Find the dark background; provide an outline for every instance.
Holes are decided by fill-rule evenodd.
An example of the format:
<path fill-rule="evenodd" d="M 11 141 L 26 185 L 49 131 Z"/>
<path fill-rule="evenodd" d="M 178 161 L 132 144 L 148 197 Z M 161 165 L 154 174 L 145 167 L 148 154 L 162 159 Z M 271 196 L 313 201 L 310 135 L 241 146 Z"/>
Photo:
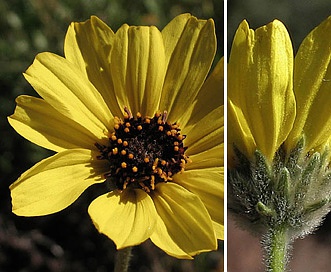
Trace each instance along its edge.
<path fill-rule="evenodd" d="M 206 19 L 212 17 L 215 21 L 219 43 L 218 48 L 218 58 L 223 55 L 223 1 L 215 0 L 186 0 L 182 1 L 150 0 L 46 0 L 0 0 L 0 142 L 0 272 L 15 271 L 29 272 L 34 271 L 112 271 L 115 249 L 113 242 L 97 232 L 88 216 L 87 207 L 92 200 L 103 192 L 103 185 L 90 187 L 73 205 L 61 212 L 47 216 L 30 218 L 18 217 L 11 213 L 11 201 L 8 186 L 17 179 L 20 174 L 42 159 L 48 157 L 52 153 L 33 144 L 24 139 L 9 126 L 6 117 L 13 113 L 15 105 L 14 98 L 21 94 L 37 95 L 21 75 L 32 62 L 38 52 L 48 51 L 63 55 L 63 41 L 67 28 L 72 21 L 85 21 L 92 15 L 96 15 L 103 20 L 115 31 L 124 23 L 135 25 L 156 25 L 161 29 L 178 14 L 188 12 L 200 18 Z M 133 258 L 131 264 L 131 271 L 220 271 L 222 267 L 222 242 L 219 251 L 199 255 L 194 261 L 178 260 L 169 256 L 148 241 L 133 249 Z"/>
<path fill-rule="evenodd" d="M 228 54 L 230 50 L 235 31 L 240 23 L 243 19 L 247 20 L 251 28 L 255 29 L 270 22 L 274 19 L 279 19 L 284 23 L 288 30 L 292 39 L 295 52 L 306 35 L 326 18 L 331 15 L 331 2 L 328 0 L 280 0 L 276 1 L 272 0 L 228 0 L 228 32 L 227 34 Z M 290 266 L 293 272 L 312 272 L 310 271 L 324 272 L 331 271 L 331 216 L 329 215 L 322 226 L 311 235 L 302 240 L 297 240 L 294 244 Z M 228 270 L 235 272 L 257 272 L 264 271 L 264 267 L 262 263 L 262 254 L 259 243 L 259 238 L 250 236 L 248 233 L 239 229 L 230 217 L 228 220 Z"/>

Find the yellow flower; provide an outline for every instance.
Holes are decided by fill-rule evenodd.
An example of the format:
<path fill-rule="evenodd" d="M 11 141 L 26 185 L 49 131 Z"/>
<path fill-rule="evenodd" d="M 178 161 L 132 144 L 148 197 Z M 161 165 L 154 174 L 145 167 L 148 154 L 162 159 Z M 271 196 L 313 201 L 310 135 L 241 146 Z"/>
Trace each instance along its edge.
<path fill-rule="evenodd" d="M 292 242 L 299 237 L 303 238 L 319 226 L 330 209 L 331 190 L 330 151 L 329 145 L 331 129 L 331 37 L 331 16 L 317 27 L 304 39 L 295 57 L 289 35 L 285 27 L 280 21 L 276 20 L 254 31 L 250 29 L 246 21 L 241 23 L 235 35 L 228 66 L 228 151 L 229 166 L 228 173 L 228 208 L 248 230 L 261 236 L 267 271 L 285 271 Z"/>
<path fill-rule="evenodd" d="M 235 35 L 228 66 L 228 108 L 229 166 L 234 165 L 233 144 L 250 159 L 257 148 L 271 163 L 277 150 L 284 142 L 288 152 L 295 147 L 299 139 L 303 136 L 305 137 L 305 151 L 317 150 L 327 145 L 331 129 L 331 112 L 329 107 L 331 96 L 328 91 L 331 86 L 331 71 L 329 67 L 331 56 L 330 50 L 331 42 L 327 32 L 331 30 L 331 18 L 328 18 L 305 38 L 293 61 L 293 51 L 291 41 L 288 32 L 282 23 L 276 20 L 254 31 L 250 29 L 246 21 L 241 23 Z"/>
<path fill-rule="evenodd" d="M 45 148 L 55 151 L 55 155 L 40 162 L 24 173 L 10 186 L 14 213 L 23 216 L 39 216 L 58 212 L 73 203 L 90 185 L 106 181 L 111 190 L 93 201 L 89 207 L 89 213 L 97 229 L 114 241 L 118 249 L 139 244 L 148 239 L 167 253 L 178 258 L 190 258 L 197 253 L 217 249 L 217 239 L 223 238 L 223 114 L 221 89 L 223 78 L 223 61 L 219 62 L 209 78 L 205 81 L 214 57 L 216 45 L 213 20 L 198 20 L 187 13 L 174 18 L 161 32 L 155 27 L 135 26 L 124 25 L 115 33 L 96 16 L 83 23 L 72 23 L 67 32 L 64 49 L 65 58 L 51 53 L 39 53 L 24 75 L 27 80 L 42 98 L 37 98 L 24 95 L 18 97 L 15 112 L 8 119 L 12 127 L 25 138 Z"/>

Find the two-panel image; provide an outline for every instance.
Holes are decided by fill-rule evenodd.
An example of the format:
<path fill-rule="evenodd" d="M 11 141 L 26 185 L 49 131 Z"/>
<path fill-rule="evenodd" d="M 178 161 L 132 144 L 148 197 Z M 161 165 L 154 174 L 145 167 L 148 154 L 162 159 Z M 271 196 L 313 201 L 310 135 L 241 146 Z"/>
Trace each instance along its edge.
<path fill-rule="evenodd" d="M 331 99 L 331 5 L 329 1 L 216 0 L 154 1 L 89 0 L 13 1 L 0 0 L 0 131 L 0 272 L 219 272 L 223 271 L 236 272 L 331 272 Z"/>

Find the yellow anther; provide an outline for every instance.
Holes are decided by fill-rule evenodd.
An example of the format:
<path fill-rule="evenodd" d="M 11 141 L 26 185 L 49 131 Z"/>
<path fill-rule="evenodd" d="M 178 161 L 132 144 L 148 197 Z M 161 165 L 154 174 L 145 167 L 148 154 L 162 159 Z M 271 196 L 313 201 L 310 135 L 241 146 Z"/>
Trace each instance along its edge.
<path fill-rule="evenodd" d="M 114 127 L 115 130 L 118 130 L 120 126 L 117 124 L 115 124 Z"/>
<path fill-rule="evenodd" d="M 153 190 L 155 189 L 155 179 L 154 175 L 151 175 L 151 182 L 150 183 L 152 191 Z"/>
<path fill-rule="evenodd" d="M 162 127 L 164 126 L 160 126 L 159 125 L 158 130 L 162 132 L 164 128 Z"/>
<path fill-rule="evenodd" d="M 128 142 L 127 141 L 123 141 L 123 146 L 128 146 Z"/>
<path fill-rule="evenodd" d="M 156 158 L 153 164 L 152 169 L 155 170 L 158 164 L 159 159 L 157 158 Z"/>
<path fill-rule="evenodd" d="M 112 135 L 111 138 L 114 142 L 117 138 L 115 135 Z"/>
<path fill-rule="evenodd" d="M 166 165 L 166 161 L 164 160 L 162 160 L 161 163 L 164 167 Z"/>
<path fill-rule="evenodd" d="M 138 169 L 135 165 L 133 168 L 132 166 L 132 170 L 134 173 L 138 172 Z"/>
<path fill-rule="evenodd" d="M 149 162 L 149 158 L 147 157 L 145 157 L 144 160 L 145 163 L 148 163 Z"/>
<path fill-rule="evenodd" d="M 135 158 L 134 157 L 134 156 L 131 152 L 129 155 L 128 153 L 128 158 L 131 159 Z"/>
<path fill-rule="evenodd" d="M 122 139 L 118 139 L 117 142 L 118 144 L 122 144 Z"/>
<path fill-rule="evenodd" d="M 171 136 L 171 134 L 172 136 L 171 131 L 168 131 L 166 132 L 167 136 Z"/>
<path fill-rule="evenodd" d="M 122 162 L 121 165 L 122 168 L 126 168 L 127 166 L 128 165 L 124 162 Z"/>
<path fill-rule="evenodd" d="M 124 132 L 128 133 L 130 131 L 128 127 L 127 126 L 124 130 Z"/>
<path fill-rule="evenodd" d="M 148 118 L 146 118 L 145 121 L 145 123 L 150 124 L 151 120 Z"/>
<path fill-rule="evenodd" d="M 118 154 L 118 148 L 114 148 L 113 150 L 112 148 L 112 152 L 114 155 Z"/>
<path fill-rule="evenodd" d="M 178 146 L 174 146 L 174 151 L 178 151 L 179 149 L 179 147 Z"/>
<path fill-rule="evenodd" d="M 141 118 L 141 113 L 139 112 L 137 112 L 136 116 L 138 117 L 136 118 Z"/>
<path fill-rule="evenodd" d="M 140 132 L 142 129 L 143 129 L 141 125 L 138 125 L 137 128 Z"/>
<path fill-rule="evenodd" d="M 122 150 L 121 153 L 122 155 L 126 155 L 127 151 L 126 153 L 126 150 Z"/>
<path fill-rule="evenodd" d="M 125 126 L 128 127 L 130 127 L 132 125 L 128 122 L 126 122 Z"/>
<path fill-rule="evenodd" d="M 178 135 L 177 138 L 180 142 L 181 141 L 183 140 L 183 136 L 182 135 Z"/>

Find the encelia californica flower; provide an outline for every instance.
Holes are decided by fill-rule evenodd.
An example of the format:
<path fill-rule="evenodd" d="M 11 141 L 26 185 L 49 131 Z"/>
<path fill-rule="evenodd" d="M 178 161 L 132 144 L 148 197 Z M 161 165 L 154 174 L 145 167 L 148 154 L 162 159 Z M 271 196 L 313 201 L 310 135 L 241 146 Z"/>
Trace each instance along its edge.
<path fill-rule="evenodd" d="M 298 237 L 302 237 L 316 228 L 330 209 L 331 185 L 330 156 L 331 114 L 331 68 L 330 64 L 331 56 L 331 16 L 310 33 L 304 40 L 294 58 L 291 40 L 285 27 L 278 19 L 254 31 L 250 29 L 246 21 L 241 23 L 235 35 L 228 64 L 228 150 L 229 172 L 228 203 L 229 208 L 240 222 L 239 224 L 257 233 L 267 233 L 263 243 L 267 245 L 267 252 L 278 246 L 273 236 L 289 242 Z M 272 268 L 274 256 L 267 261 Z"/>
<path fill-rule="evenodd" d="M 49 53 L 38 54 L 24 76 L 42 98 L 23 95 L 18 97 L 15 112 L 9 119 L 11 126 L 25 138 L 45 148 L 55 151 L 55 155 L 41 161 L 21 175 L 19 179 L 10 186 L 14 214 L 25 216 L 41 216 L 57 212 L 72 204 L 90 185 L 105 182 L 105 194 L 100 196 L 90 204 L 88 211 L 96 228 L 115 242 L 118 249 L 139 244 L 148 239 L 167 253 L 178 258 L 190 258 L 200 252 L 215 250 L 217 246 L 217 239 L 223 239 L 223 103 L 222 97 L 223 63 L 219 62 L 207 80 L 206 79 L 214 58 L 216 45 L 213 20 L 200 20 L 188 14 L 183 14 L 171 21 L 161 32 L 155 27 L 124 25 L 115 33 L 99 19 L 93 16 L 84 23 L 71 23 L 65 38 L 64 57 Z"/>

